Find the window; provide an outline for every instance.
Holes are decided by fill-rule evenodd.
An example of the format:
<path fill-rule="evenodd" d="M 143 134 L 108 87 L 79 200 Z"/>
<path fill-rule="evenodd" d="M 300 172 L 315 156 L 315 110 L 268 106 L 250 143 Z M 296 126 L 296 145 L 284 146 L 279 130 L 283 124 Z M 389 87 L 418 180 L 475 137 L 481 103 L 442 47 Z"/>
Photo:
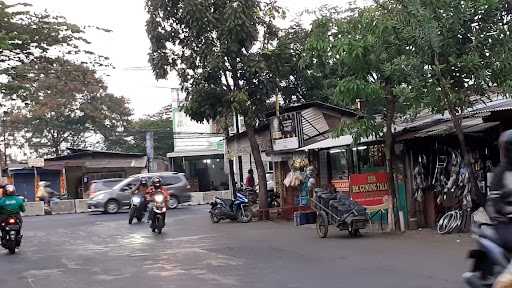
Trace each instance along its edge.
<path fill-rule="evenodd" d="M 333 149 L 329 151 L 330 158 L 330 162 L 332 174 L 332 180 L 349 180 L 349 172 L 347 152 L 345 149 Z"/>
<path fill-rule="evenodd" d="M 162 185 L 165 186 L 170 186 L 178 184 L 183 180 L 178 176 L 170 175 L 166 176 L 163 176 L 161 177 L 162 181 Z"/>
<path fill-rule="evenodd" d="M 271 172 L 274 171 L 273 162 L 267 162 L 268 166 L 267 164 L 267 172 Z"/>

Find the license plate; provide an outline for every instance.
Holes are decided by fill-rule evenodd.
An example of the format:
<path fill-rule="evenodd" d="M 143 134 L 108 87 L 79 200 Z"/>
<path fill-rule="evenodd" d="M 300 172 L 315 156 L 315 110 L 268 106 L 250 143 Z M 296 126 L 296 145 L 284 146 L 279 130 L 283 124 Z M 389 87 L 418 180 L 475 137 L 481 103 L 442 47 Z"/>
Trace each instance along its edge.
<path fill-rule="evenodd" d="M 19 230 L 20 226 L 19 228 L 19 225 L 7 225 L 9 226 L 5 226 L 5 230 L 9 231 L 14 230 Z"/>

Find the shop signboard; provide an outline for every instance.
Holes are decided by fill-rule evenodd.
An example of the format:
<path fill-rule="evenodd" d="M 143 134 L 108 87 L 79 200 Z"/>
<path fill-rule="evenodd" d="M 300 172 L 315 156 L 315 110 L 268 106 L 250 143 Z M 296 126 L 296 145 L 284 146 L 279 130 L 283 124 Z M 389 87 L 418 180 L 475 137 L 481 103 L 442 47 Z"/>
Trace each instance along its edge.
<path fill-rule="evenodd" d="M 350 176 L 350 185 L 351 197 L 353 200 L 366 207 L 376 207 L 385 204 L 385 199 L 390 196 L 390 192 L 388 184 L 389 174 L 385 172 L 378 172 L 376 173 L 354 174 Z"/>
<path fill-rule="evenodd" d="M 332 180 L 331 183 L 335 188 L 337 192 L 349 193 L 350 191 L 350 180 Z"/>
<path fill-rule="evenodd" d="M 296 149 L 300 147 L 298 132 L 297 113 L 288 113 L 279 116 L 272 119 L 271 131 L 272 141 L 272 147 L 274 151 L 279 151 Z"/>

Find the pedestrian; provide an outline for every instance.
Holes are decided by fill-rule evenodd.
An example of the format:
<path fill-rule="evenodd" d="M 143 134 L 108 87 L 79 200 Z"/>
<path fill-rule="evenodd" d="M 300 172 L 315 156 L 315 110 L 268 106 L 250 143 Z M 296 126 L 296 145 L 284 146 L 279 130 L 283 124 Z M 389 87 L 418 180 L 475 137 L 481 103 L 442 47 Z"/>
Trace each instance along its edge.
<path fill-rule="evenodd" d="M 254 172 L 252 168 L 251 167 L 248 171 L 248 174 L 245 180 L 245 186 L 248 188 L 255 188 L 255 183 Z"/>

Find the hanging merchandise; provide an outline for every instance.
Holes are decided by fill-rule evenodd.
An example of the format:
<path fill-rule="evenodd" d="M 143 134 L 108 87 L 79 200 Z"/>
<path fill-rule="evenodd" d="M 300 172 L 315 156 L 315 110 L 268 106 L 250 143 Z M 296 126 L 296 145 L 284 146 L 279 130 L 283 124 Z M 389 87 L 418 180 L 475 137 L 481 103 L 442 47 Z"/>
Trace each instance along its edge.
<path fill-rule="evenodd" d="M 426 163 L 426 156 L 424 155 L 420 155 L 419 158 L 418 164 L 414 170 L 413 172 L 414 186 L 415 190 L 414 193 L 414 197 L 418 202 L 422 202 L 424 197 L 425 190 L 427 186 L 427 183 L 425 175 L 425 171 L 424 167 Z"/>
<path fill-rule="evenodd" d="M 301 186 L 300 193 L 298 201 L 299 206 L 307 206 L 309 205 L 310 193 L 314 188 L 316 183 L 315 178 L 314 171 L 314 167 L 311 166 L 306 169 L 306 171 L 304 174 L 303 181 Z"/>

